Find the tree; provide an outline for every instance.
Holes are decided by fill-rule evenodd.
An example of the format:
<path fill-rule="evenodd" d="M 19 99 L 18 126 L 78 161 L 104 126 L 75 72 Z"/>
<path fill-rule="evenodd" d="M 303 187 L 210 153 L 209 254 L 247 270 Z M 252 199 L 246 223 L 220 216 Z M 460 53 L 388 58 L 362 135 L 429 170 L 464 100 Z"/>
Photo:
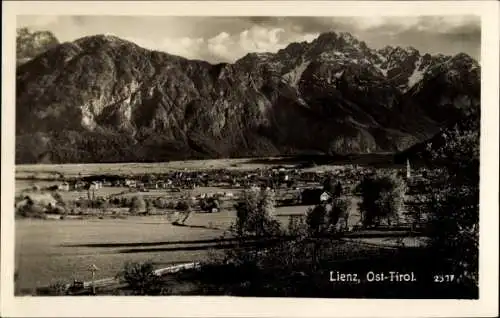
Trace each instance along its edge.
<path fill-rule="evenodd" d="M 187 196 L 180 200 L 175 208 L 175 209 L 180 211 L 180 216 L 178 220 L 174 221 L 174 223 L 182 224 L 186 224 L 185 223 L 191 214 L 194 203 L 190 196 L 188 194 Z"/>
<path fill-rule="evenodd" d="M 305 222 L 308 230 L 308 234 L 313 237 L 323 235 L 334 232 L 340 219 L 344 220 L 343 228 L 346 229 L 349 215 L 349 202 L 344 198 L 334 198 L 331 203 L 317 205 L 313 208 L 308 210 L 306 213 L 306 218 Z"/>
<path fill-rule="evenodd" d="M 327 209 L 327 217 L 328 221 L 327 222 L 330 228 L 335 228 L 341 218 L 345 222 L 343 223 L 341 229 L 348 229 L 349 209 L 349 202 L 346 198 L 338 197 L 333 199 L 331 206 L 330 204 L 330 209 Z"/>
<path fill-rule="evenodd" d="M 273 191 L 265 190 L 250 189 L 243 191 L 241 199 L 235 206 L 237 212 L 236 231 L 239 236 L 244 236 L 250 234 L 258 236 L 276 235 L 280 228 L 279 223 L 274 217 L 275 209 L 275 199 Z"/>
<path fill-rule="evenodd" d="M 306 222 L 308 230 L 308 234 L 313 237 L 318 236 L 326 232 L 328 225 L 326 219 L 327 212 L 325 205 L 319 204 L 314 207 L 307 210 L 306 215 Z"/>
<path fill-rule="evenodd" d="M 146 214 L 152 214 L 154 209 L 154 205 L 152 201 L 148 199 L 148 200 L 145 201 L 146 207 Z"/>
<path fill-rule="evenodd" d="M 339 182 L 341 181 L 338 181 L 335 186 L 334 193 L 334 197 L 338 197 L 337 198 L 341 196 L 343 192 L 343 188 L 341 183 Z"/>
<path fill-rule="evenodd" d="M 125 264 L 124 268 L 117 274 L 117 278 L 122 282 L 127 283 L 132 290 L 135 295 L 157 295 L 161 293 L 162 287 L 161 289 L 162 282 L 161 277 L 155 273 L 153 263 L 149 261 L 143 263 L 137 262 L 133 263 L 129 262 Z"/>
<path fill-rule="evenodd" d="M 331 176 L 327 176 L 323 182 L 323 191 L 329 192 L 329 193 L 333 194 L 335 191 L 335 186 L 336 186 L 334 181 L 332 177 Z"/>
<path fill-rule="evenodd" d="M 371 175 L 365 176 L 358 186 L 362 200 L 359 205 L 363 224 L 367 226 L 374 225 L 379 225 L 382 220 L 386 220 L 389 225 L 394 221 L 398 222 L 404 201 L 404 197 L 406 192 L 406 182 L 395 173 L 382 173 L 378 172 Z"/>
<path fill-rule="evenodd" d="M 134 196 L 131 201 L 130 206 L 129 212 L 133 214 L 145 211 L 146 209 L 146 204 L 142 196 Z"/>
<path fill-rule="evenodd" d="M 445 130 L 428 144 L 425 154 L 439 174 L 434 180 L 433 189 L 422 206 L 423 212 L 431 216 L 430 224 L 428 229 L 431 240 L 430 246 L 433 252 L 446 262 L 450 269 L 462 283 L 468 286 L 477 287 L 478 282 L 479 204 L 479 145 L 480 117 L 479 110 L 471 108 L 464 118 L 452 127 Z"/>

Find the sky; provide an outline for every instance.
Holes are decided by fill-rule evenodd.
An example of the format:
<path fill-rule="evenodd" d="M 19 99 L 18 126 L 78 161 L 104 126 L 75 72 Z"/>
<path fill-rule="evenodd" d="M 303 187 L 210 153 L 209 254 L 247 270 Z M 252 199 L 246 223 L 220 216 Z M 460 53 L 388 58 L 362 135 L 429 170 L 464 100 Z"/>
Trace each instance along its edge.
<path fill-rule="evenodd" d="M 422 53 L 441 53 L 449 55 L 465 52 L 480 61 L 481 22 L 478 16 L 453 16 L 363 17 L 223 17 L 131 16 L 17 16 L 17 27 L 27 27 L 33 30 L 49 30 L 62 42 L 71 41 L 84 36 L 99 34 L 111 34 L 133 42 L 143 47 L 166 52 L 188 58 L 205 60 L 212 63 L 225 62 L 232 62 L 251 52 L 275 52 L 293 42 L 312 41 L 321 33 L 330 31 L 339 32 L 348 32 L 366 43 L 369 47 L 377 49 L 387 45 L 404 47 L 413 46 Z"/>

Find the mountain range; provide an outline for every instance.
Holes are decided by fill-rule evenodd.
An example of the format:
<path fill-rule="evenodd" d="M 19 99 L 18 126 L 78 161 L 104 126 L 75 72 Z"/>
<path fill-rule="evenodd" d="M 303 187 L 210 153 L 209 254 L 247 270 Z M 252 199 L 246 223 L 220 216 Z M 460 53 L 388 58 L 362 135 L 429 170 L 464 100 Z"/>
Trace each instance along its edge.
<path fill-rule="evenodd" d="M 480 107 L 480 65 L 464 52 L 451 56 L 422 53 L 412 47 L 386 47 L 374 50 L 348 33 L 323 33 L 312 42 L 293 43 L 275 53 L 250 53 L 233 63 L 212 64 L 143 48 L 131 42 L 110 35 L 95 35 L 64 43 L 51 42 L 40 51 L 31 48 L 32 54 L 19 55 L 19 47 L 34 47 L 19 43 L 25 40 L 18 37 L 18 63 L 16 78 L 16 163 L 120 162 L 146 162 L 201 158 L 290 155 L 310 153 L 331 155 L 402 151 L 432 137 L 442 128 L 459 120 L 464 110 Z"/>

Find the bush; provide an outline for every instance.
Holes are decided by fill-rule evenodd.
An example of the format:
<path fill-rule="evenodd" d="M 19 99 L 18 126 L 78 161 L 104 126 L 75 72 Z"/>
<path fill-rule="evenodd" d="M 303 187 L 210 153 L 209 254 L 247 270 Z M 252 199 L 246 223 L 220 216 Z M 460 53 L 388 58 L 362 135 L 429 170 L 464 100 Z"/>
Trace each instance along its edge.
<path fill-rule="evenodd" d="M 374 225 L 379 225 L 383 219 L 390 225 L 394 221 L 399 222 L 400 215 L 404 201 L 404 197 L 406 192 L 406 183 L 402 178 L 398 177 L 396 173 L 380 173 L 376 174 L 365 176 L 358 187 L 362 200 L 359 205 L 362 218 L 363 225 L 367 226 Z"/>
<path fill-rule="evenodd" d="M 41 205 L 35 204 L 32 202 L 27 202 L 29 203 L 19 206 L 16 210 L 16 215 L 21 217 L 36 218 L 42 218 L 42 219 L 46 218 L 45 209 Z"/>
<path fill-rule="evenodd" d="M 158 208 L 159 209 L 164 209 L 168 208 L 169 204 L 169 203 L 166 199 L 162 198 L 158 197 L 160 198 L 155 199 L 155 201 L 153 203 L 154 207 Z"/>
<path fill-rule="evenodd" d="M 118 273 L 117 277 L 121 282 L 126 283 L 135 295 L 157 295 L 161 294 L 162 290 L 162 281 L 161 277 L 154 272 L 154 268 L 152 262 L 148 261 L 143 263 L 137 262 L 130 262 L 126 263 L 124 267 L 120 273 Z"/>
<path fill-rule="evenodd" d="M 180 200 L 182 201 L 178 201 L 175 207 L 176 210 L 183 211 L 187 211 L 191 208 L 187 200 Z"/>
<path fill-rule="evenodd" d="M 174 202 L 171 201 L 167 203 L 166 208 L 169 209 L 175 209 L 176 205 Z"/>
<path fill-rule="evenodd" d="M 61 281 L 57 281 L 49 285 L 48 290 L 48 295 L 57 296 L 67 295 L 67 289 L 68 291 L 67 285 L 65 282 Z"/>
<path fill-rule="evenodd" d="M 66 203 L 62 197 L 60 193 L 56 192 L 55 191 L 52 195 L 57 202 L 58 205 L 64 207 L 66 206 Z"/>
<path fill-rule="evenodd" d="M 147 200 L 145 201 L 146 205 L 146 214 L 148 214 L 148 215 L 153 213 L 154 211 L 154 204 L 151 200 Z"/>
<path fill-rule="evenodd" d="M 131 201 L 129 212 L 133 214 L 141 212 L 144 212 L 146 209 L 146 204 L 142 196 L 134 196 Z"/>
<path fill-rule="evenodd" d="M 286 234 L 287 234 L 293 237 L 305 237 L 307 234 L 307 226 L 304 217 L 300 215 L 296 216 L 292 214 L 289 218 L 289 220 Z"/>
<path fill-rule="evenodd" d="M 199 202 L 200 208 L 201 210 L 207 212 L 211 212 L 213 208 L 214 209 L 219 209 L 220 207 L 220 203 L 218 199 L 214 198 L 204 198 L 206 199 L 201 199 Z"/>
<path fill-rule="evenodd" d="M 99 199 L 93 200 L 93 206 L 96 208 L 101 209 L 105 209 L 109 207 L 109 203 L 105 200 L 101 198 L 97 198 Z"/>
<path fill-rule="evenodd" d="M 65 207 L 61 206 L 57 206 L 53 207 L 49 207 L 51 208 L 47 209 L 47 213 L 54 214 L 62 215 L 66 215 L 67 213 L 67 211 Z"/>

